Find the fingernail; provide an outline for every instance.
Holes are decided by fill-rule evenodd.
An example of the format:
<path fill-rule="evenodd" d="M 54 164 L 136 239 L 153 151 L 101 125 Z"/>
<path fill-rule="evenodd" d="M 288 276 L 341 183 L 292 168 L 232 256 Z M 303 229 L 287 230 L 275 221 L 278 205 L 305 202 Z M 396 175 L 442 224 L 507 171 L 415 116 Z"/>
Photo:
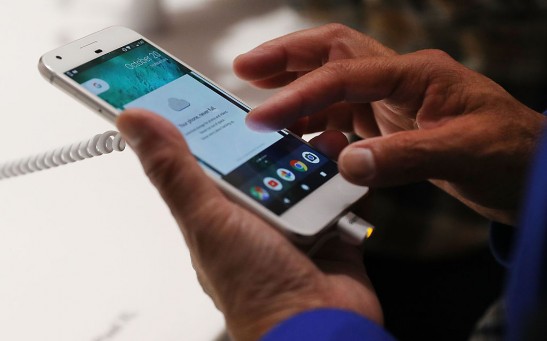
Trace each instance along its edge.
<path fill-rule="evenodd" d="M 253 118 L 252 115 L 247 115 L 245 121 L 246 124 L 251 130 L 261 132 L 272 132 L 277 130 L 273 129 L 264 124 L 264 123 Z"/>
<path fill-rule="evenodd" d="M 341 155 L 340 164 L 343 168 L 344 172 L 351 177 L 355 179 L 366 180 L 370 179 L 374 177 L 376 173 L 376 164 L 373 153 L 370 149 L 366 148 L 354 148 L 349 149 Z"/>

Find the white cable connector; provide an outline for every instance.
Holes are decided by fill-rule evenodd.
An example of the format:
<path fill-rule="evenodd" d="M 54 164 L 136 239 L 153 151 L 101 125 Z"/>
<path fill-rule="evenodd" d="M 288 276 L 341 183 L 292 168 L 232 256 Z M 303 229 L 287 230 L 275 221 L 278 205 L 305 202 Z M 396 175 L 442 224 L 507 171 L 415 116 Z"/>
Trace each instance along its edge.
<path fill-rule="evenodd" d="M 336 226 L 340 235 L 340 238 L 345 242 L 354 245 L 361 245 L 372 233 L 374 229 L 373 225 L 351 212 L 349 212 L 341 217 L 338 221 Z"/>
<path fill-rule="evenodd" d="M 333 238 L 339 238 L 346 243 L 358 246 L 362 245 L 366 239 L 370 237 L 375 228 L 373 225 L 351 212 L 348 212 L 337 221 L 335 228 L 324 234 L 314 243 L 312 247 L 307 250 L 307 254 L 309 257 L 313 257 L 317 251 L 321 249 L 327 241 Z"/>
<path fill-rule="evenodd" d="M 110 153 L 114 151 L 123 151 L 126 146 L 126 142 L 122 139 L 121 134 L 115 131 L 108 131 L 104 133 L 96 135 L 90 139 L 52 150 L 47 152 L 5 163 L 0 165 L 0 180 L 35 172 L 75 162 Z"/>

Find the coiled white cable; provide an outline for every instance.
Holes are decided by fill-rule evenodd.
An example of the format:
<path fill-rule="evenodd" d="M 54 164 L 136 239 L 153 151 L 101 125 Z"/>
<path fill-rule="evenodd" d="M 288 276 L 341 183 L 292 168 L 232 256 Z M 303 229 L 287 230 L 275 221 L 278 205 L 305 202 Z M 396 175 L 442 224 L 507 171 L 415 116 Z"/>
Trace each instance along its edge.
<path fill-rule="evenodd" d="M 126 146 L 126 142 L 122 139 L 121 134 L 115 131 L 108 131 L 104 133 L 96 135 L 90 139 L 77 143 L 72 144 L 43 153 L 9 162 L 0 165 L 0 180 L 35 172 L 75 162 L 110 153 L 114 151 L 123 151 Z"/>

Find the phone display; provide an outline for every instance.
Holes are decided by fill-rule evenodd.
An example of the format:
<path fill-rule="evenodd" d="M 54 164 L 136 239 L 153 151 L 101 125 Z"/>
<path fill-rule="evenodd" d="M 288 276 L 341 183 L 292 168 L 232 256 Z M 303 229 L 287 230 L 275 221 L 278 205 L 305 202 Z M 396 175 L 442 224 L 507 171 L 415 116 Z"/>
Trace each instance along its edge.
<path fill-rule="evenodd" d="M 286 131 L 267 133 L 254 132 L 246 126 L 244 120 L 249 108 L 220 90 L 194 72 L 163 53 L 143 39 L 139 39 L 83 65 L 68 70 L 64 73 L 90 92 L 98 96 L 119 110 L 131 108 L 144 108 L 159 114 L 166 118 L 179 128 L 200 164 L 276 214 L 281 214 L 338 173 L 336 164 Z"/>
<path fill-rule="evenodd" d="M 130 108 L 143 108 L 159 114 L 174 124 L 181 132 L 199 163 L 223 190 L 232 198 L 245 205 L 285 231 L 296 237 L 305 239 L 316 235 L 333 222 L 356 200 L 367 192 L 367 188 L 350 184 L 339 175 L 337 164 L 296 136 L 285 130 L 268 133 L 255 132 L 245 125 L 245 116 L 251 109 L 239 100 L 139 34 L 124 27 L 110 27 L 45 54 L 39 62 L 40 71 L 47 79 L 103 115 L 113 121 L 121 111 Z"/>

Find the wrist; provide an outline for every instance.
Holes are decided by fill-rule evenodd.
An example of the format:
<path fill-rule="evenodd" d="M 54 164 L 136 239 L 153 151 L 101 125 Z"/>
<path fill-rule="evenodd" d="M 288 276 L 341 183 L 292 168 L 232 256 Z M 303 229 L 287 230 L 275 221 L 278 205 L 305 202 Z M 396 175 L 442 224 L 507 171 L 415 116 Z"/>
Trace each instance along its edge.
<path fill-rule="evenodd" d="M 254 341 L 258 340 L 279 323 L 305 311 L 327 307 L 327 303 L 323 300 L 317 297 L 308 298 L 299 297 L 279 298 L 273 299 L 269 302 L 252 302 L 253 308 L 246 306 L 245 311 L 240 313 L 232 312 L 225 313 L 227 327 L 228 331 L 233 339 L 239 341 Z"/>

